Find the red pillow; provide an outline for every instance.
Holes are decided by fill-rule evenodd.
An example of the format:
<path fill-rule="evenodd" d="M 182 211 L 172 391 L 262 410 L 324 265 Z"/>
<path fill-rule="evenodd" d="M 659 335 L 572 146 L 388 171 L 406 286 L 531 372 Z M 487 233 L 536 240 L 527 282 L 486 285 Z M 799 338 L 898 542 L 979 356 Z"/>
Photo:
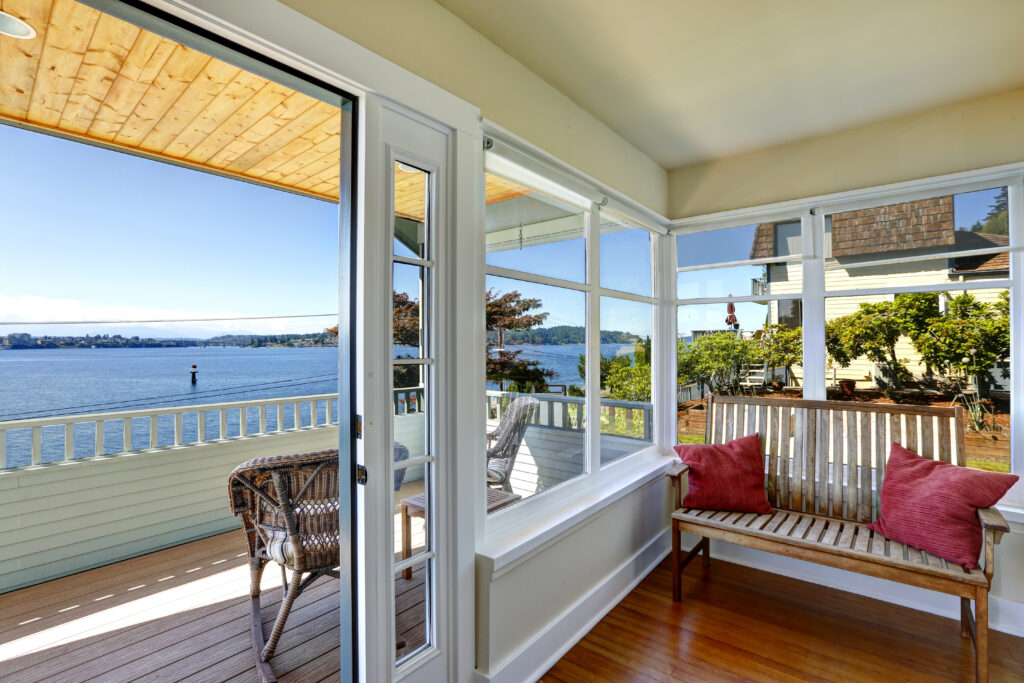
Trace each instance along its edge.
<path fill-rule="evenodd" d="M 976 568 L 983 541 L 982 529 L 976 509 L 994 506 L 1019 478 L 1015 475 L 976 470 L 924 458 L 893 442 L 887 463 L 881 492 L 879 518 L 868 527 L 889 539 L 900 542 L 970 569 Z"/>
<path fill-rule="evenodd" d="M 773 512 L 766 495 L 764 461 L 758 434 L 753 434 L 722 444 L 696 445 L 678 445 L 674 447 L 682 461 L 690 466 L 688 477 L 688 492 L 683 502 L 683 506 L 691 508 L 772 514 Z"/>

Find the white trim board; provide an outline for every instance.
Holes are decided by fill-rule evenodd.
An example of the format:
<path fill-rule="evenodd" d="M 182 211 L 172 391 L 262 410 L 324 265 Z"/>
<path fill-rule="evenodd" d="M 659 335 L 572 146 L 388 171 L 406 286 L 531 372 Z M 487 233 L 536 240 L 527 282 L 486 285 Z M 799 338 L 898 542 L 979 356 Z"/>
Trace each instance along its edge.
<path fill-rule="evenodd" d="M 537 680 L 594 627 L 599 621 L 631 592 L 668 554 L 670 537 L 667 529 L 652 538 L 645 546 L 631 556 L 602 582 L 594 587 L 554 621 L 535 634 L 533 638 L 513 655 L 506 659 L 490 674 L 475 671 L 474 680 L 478 683 L 517 683 Z"/>

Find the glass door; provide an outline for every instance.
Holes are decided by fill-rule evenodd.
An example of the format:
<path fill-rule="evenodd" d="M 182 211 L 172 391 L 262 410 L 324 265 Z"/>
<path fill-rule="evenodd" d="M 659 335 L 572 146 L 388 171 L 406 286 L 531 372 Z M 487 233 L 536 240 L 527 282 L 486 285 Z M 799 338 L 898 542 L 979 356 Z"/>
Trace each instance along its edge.
<path fill-rule="evenodd" d="M 409 112 L 371 97 L 367 99 L 367 212 L 361 250 L 365 271 L 362 276 L 361 412 L 365 424 L 360 456 L 367 469 L 367 485 L 360 488 L 361 567 L 360 571 L 364 664 L 360 671 L 366 680 L 448 681 L 452 663 L 450 604 L 458 588 L 453 588 L 450 553 L 456 545 L 447 527 L 453 465 L 449 454 L 448 401 L 449 391 L 445 296 L 445 258 L 449 237 L 444 216 L 449 135 Z"/>

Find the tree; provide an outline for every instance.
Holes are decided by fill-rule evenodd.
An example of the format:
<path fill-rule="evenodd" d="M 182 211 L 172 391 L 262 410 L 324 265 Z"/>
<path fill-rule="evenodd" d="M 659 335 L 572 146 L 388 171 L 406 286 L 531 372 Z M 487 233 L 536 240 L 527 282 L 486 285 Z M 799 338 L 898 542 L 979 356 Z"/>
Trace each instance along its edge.
<path fill-rule="evenodd" d="M 936 316 L 930 320 L 926 330 L 911 337 L 912 343 L 928 365 L 948 375 L 974 376 L 981 396 L 987 395 L 989 388 L 989 374 L 995 367 L 1003 366 L 1005 375 L 1010 352 L 1009 307 L 1008 292 L 1003 292 L 998 302 L 986 304 L 967 292 L 954 297 L 947 296 L 945 313 Z"/>
<path fill-rule="evenodd" d="M 761 350 L 754 340 L 740 338 L 735 332 L 728 331 L 709 334 L 699 337 L 691 343 L 679 342 L 678 349 L 678 380 L 683 383 L 697 383 L 703 395 L 705 388 L 717 394 L 738 394 L 746 365 L 761 362 Z"/>
<path fill-rule="evenodd" d="M 543 306 L 541 300 L 534 298 L 524 298 L 517 290 L 501 294 L 490 288 L 486 293 L 485 302 L 485 325 L 488 332 L 497 331 L 497 342 L 491 341 L 492 335 L 488 335 L 486 376 L 488 381 L 501 382 L 512 381 L 518 386 L 546 387 L 547 379 L 554 374 L 549 370 L 541 368 L 538 362 L 519 358 L 522 351 L 507 351 L 502 346 L 502 332 L 506 330 L 527 330 L 542 324 L 547 317 L 548 313 L 529 313 Z"/>
<path fill-rule="evenodd" d="M 419 302 L 410 298 L 407 293 L 393 291 L 393 345 L 420 347 L 420 311 Z"/>
<path fill-rule="evenodd" d="M 777 323 L 765 325 L 763 333 L 759 340 L 763 362 L 767 363 L 771 371 L 771 377 L 775 377 L 776 368 L 785 368 L 787 372 L 787 377 L 792 377 L 791 367 L 802 362 L 802 327 L 790 328 Z"/>
<path fill-rule="evenodd" d="M 896 355 L 896 344 L 902 333 L 902 321 L 896 310 L 895 302 L 865 303 L 860 304 L 856 312 L 826 321 L 825 336 L 826 352 L 842 367 L 848 367 L 857 357 L 865 357 L 888 368 L 888 380 L 878 380 L 886 392 L 897 389 L 909 373 L 905 366 Z"/>
<path fill-rule="evenodd" d="M 993 202 L 985 218 L 977 222 L 971 227 L 971 231 L 994 234 L 1008 234 L 1008 195 L 1007 190 L 1004 186 L 993 199 Z"/>
<path fill-rule="evenodd" d="M 610 398 L 617 400 L 640 401 L 646 402 L 651 400 L 651 340 L 648 338 L 634 342 L 634 351 L 632 360 L 627 356 L 618 356 L 611 359 L 601 356 L 602 371 L 602 388 L 608 387 Z M 608 360 L 607 374 L 605 374 L 606 360 Z M 582 375 L 583 370 L 581 361 L 580 371 Z"/>

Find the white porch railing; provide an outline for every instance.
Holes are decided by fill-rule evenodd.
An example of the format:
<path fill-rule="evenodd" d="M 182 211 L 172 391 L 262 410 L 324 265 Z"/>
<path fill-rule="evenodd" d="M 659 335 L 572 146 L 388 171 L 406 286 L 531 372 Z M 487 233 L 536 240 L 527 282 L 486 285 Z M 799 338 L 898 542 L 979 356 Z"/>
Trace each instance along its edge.
<path fill-rule="evenodd" d="M 266 434 L 329 427 L 337 423 L 337 394 L 314 395 L 76 415 L 65 415 L 0 422 L 0 470 L 92 456 L 105 455 L 250 437 Z"/>
<path fill-rule="evenodd" d="M 582 431 L 582 421 L 585 411 L 585 398 L 543 394 L 522 394 L 489 390 L 486 392 L 487 408 L 487 416 L 489 420 L 500 420 L 505 409 L 516 397 L 528 395 L 540 401 L 539 410 L 535 413 L 532 424 L 543 427 L 567 430 Z M 653 405 L 649 402 L 617 400 L 602 398 L 600 404 L 600 416 L 608 422 L 601 430 L 603 434 L 615 434 L 643 439 L 649 441 L 653 439 Z M 623 418 L 621 427 L 619 417 Z"/>

